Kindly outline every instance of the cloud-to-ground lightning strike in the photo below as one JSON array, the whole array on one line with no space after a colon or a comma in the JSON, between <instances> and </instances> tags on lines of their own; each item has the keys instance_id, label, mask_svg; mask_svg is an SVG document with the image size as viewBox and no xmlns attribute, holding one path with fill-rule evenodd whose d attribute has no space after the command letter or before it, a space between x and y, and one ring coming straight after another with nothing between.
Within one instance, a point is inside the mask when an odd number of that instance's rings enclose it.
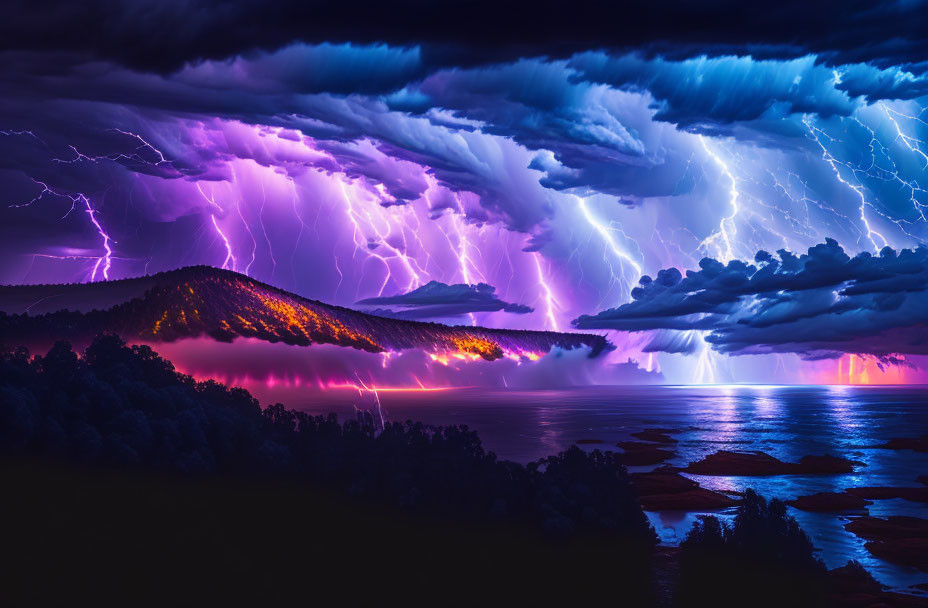
<instances>
[{"instance_id":1,"label":"cloud-to-ground lightning strike","mask_svg":"<svg viewBox=\"0 0 928 608\"><path fill-rule=\"evenodd\" d=\"M211 222L217 234L224 244L226 251L226 256L221 267L227 269L236 270L236 262L231 243L219 225L215 213L210 211ZM225 212L221 206L217 203L212 195L207 195L203 190L199 182L195 186L202 196L209 204L218 209L220 213L224 214Z\"/></svg>"},{"instance_id":2,"label":"cloud-to-ground lightning strike","mask_svg":"<svg viewBox=\"0 0 928 608\"><path fill-rule=\"evenodd\" d=\"M98 269L102 262L102 275L104 280L108 280L112 256L113 252L110 245L111 239L100 223L97 217L97 212L93 207L88 197L82 194L77 196L84 204L91 221L97 230L103 240L102 244L105 254L96 263L92 271L91 280L95 280Z\"/></svg>"},{"instance_id":3,"label":"cloud-to-ground lightning strike","mask_svg":"<svg viewBox=\"0 0 928 608\"><path fill-rule=\"evenodd\" d=\"M370 209L358 211L344 181L338 179L338 187L345 204L346 214L353 228L353 237L355 248L355 255L361 252L370 257L379 260L385 269L385 275L376 295L382 295L384 290L391 280L396 281L394 277L387 257L383 256L376 252L377 248L383 247L391 252L392 256L400 260L408 275L406 291L419 286L422 281L419 273L405 252L387 242L390 235L390 221L388 217L385 221L387 228L383 231L376 224L379 218L374 218ZM362 218L374 236L366 237L365 232L360 223Z\"/></svg>"},{"instance_id":4,"label":"cloud-to-ground lightning strike","mask_svg":"<svg viewBox=\"0 0 928 608\"><path fill-rule=\"evenodd\" d=\"M82 203L92 225L102 240L101 246L104 252L97 260L92 269L89 277L91 281L95 281L102 265L101 277L108 281L114 253L111 244L113 240L103 227L98 217L98 212L92 204L89 197L81 193L71 194L55 191L45 183L38 180L32 179L35 184L42 187L41 192L30 200L25 203L9 205L10 208L19 208L28 207L38 202L47 194L71 200L71 206L61 219L67 217L79 203ZM76 256L53 256L51 257L72 258Z\"/></svg>"}]
</instances>

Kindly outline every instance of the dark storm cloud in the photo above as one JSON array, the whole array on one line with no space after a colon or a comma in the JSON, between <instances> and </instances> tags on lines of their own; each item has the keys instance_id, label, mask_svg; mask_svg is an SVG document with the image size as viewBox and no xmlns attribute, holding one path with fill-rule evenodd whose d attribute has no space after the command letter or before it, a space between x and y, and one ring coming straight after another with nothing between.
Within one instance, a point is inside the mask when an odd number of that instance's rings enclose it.
<instances>
[{"instance_id":1,"label":"dark storm cloud","mask_svg":"<svg viewBox=\"0 0 928 608\"><path fill-rule=\"evenodd\" d=\"M669 61L659 58L650 60L639 55L612 56L597 52L577 55L570 63L582 78L620 88L647 91L656 99L657 119L689 128L703 122L724 124L757 120L771 113L781 116L798 113L814 112L825 117L836 114L847 115L853 110L853 102L846 94L834 87L832 71L816 65L815 58L811 56L786 61L758 60L751 57L728 56L716 58L698 57L681 61Z\"/></svg>"},{"instance_id":2,"label":"dark storm cloud","mask_svg":"<svg viewBox=\"0 0 928 608\"><path fill-rule=\"evenodd\" d=\"M400 307L399 311L379 309L372 311L376 314L400 318L413 319L441 318L454 317L476 312L493 312L500 311L519 314L531 313L534 309L528 306L503 301L495 293L495 288L485 283L473 285L461 284L449 285L434 280L408 293L392 296L368 298L356 303L360 305L371 306L386 305Z\"/></svg>"},{"instance_id":3,"label":"dark storm cloud","mask_svg":"<svg viewBox=\"0 0 928 608\"><path fill-rule=\"evenodd\" d=\"M647 48L657 52L693 55L693 49L782 57L814 52L839 63L874 60L883 65L926 61L928 54L924 33L928 28L928 12L920 0L880 1L769 2L752 4L749 8L737 0L717 0L699 3L671 0L631 3L606 3L582 0L568 4L555 0L502 2L479 0L451 7L438 1L408 0L387 3L285 0L271 3L255 0L125 0L118 2L99 0L77 3L42 0L15 0L4 7L8 17L0 23L0 49L57 50L85 53L141 69L168 72L192 60L224 58L258 48L275 49L296 41L348 41L427 45L430 62L445 65L496 61L540 54L565 56L578 50Z\"/></svg>"},{"instance_id":4,"label":"dark storm cloud","mask_svg":"<svg viewBox=\"0 0 928 608\"><path fill-rule=\"evenodd\" d=\"M706 339L718 351L734 354L794 352L813 359L844 353L870 354L891 361L894 354L928 354L928 248L897 252L887 246L876 257L865 252L850 258L834 240L829 239L798 256L781 249L777 257L760 250L753 265L736 260L726 264L704 257L698 271L687 271L685 277L675 268L660 271L655 279L645 276L632 292L633 302L592 316L580 316L573 325L585 329L708 331ZM655 349L680 352L679 343L662 338L654 341Z\"/></svg>"},{"instance_id":5,"label":"dark storm cloud","mask_svg":"<svg viewBox=\"0 0 928 608\"><path fill-rule=\"evenodd\" d=\"M890 55L864 56L871 64L826 67L844 55L804 43L805 35L817 32L825 41L848 35L850 25L868 30L877 46L879 24L904 21L893 33L898 50L921 13L908 6L879 5L857 20L846 3L832 20L818 4L789 16L784 8L760 8L771 24L795 18L795 39L784 41L721 25L736 21L729 3L695 7L674 3L627 9L570 7L479 2L452 10L416 2L368 7L347 3L318 5L188 2L87 3L78 8L41 2L16 5L15 28L0 22L0 80L6 91L0 103L0 129L33 129L50 147L21 151L14 137L2 142L1 164L66 192L103 192L116 184L128 189L137 173L192 180L229 180L228 160L247 159L292 175L309 170L340 172L383 190L384 205L404 204L429 190L424 170L452 192L473 192L480 201L466 212L472 222L498 222L533 239L528 249L538 248L555 213L557 191L611 194L628 206L647 205L646 199L679 195L694 187L689 165L702 153L686 131L729 136L775 148L811 146L798 114L838 117L851 115L865 100L906 99L927 93L925 81L894 65L880 70ZM270 127L267 140L302 140L328 156L306 158L280 146L263 147L219 124L223 120ZM56 161L73 157L72 145L81 153L112 160L112 164L81 162L66 166ZM132 132L153 146L137 151L136 140L113 129ZM897 192L881 197L903 207L911 202ZM868 135L862 128L851 134L866 147ZM809 28L817 14L827 29ZM758 61L768 55L788 57L787 61ZM715 55L750 52L755 58ZM438 201L435 210L461 204Z\"/></svg>"},{"instance_id":6,"label":"dark storm cloud","mask_svg":"<svg viewBox=\"0 0 928 608\"><path fill-rule=\"evenodd\" d=\"M427 38L405 48L381 44L292 44L273 51L250 48L230 58L186 64L169 75L151 74L86 59L77 47L55 54L18 51L3 54L0 76L10 87L2 128L23 125L63 134L129 119L133 109L146 115L205 116L287 128L294 138L301 133L333 144L322 144L336 160L323 170L344 170L383 184L394 203L415 199L425 190L420 179L388 180L383 154L429 167L440 182L453 190L475 192L488 214L520 232L535 232L553 213L545 189L606 193L632 200L680 194L679 178L692 158L691 142L674 141L665 126L752 141L776 148L807 144L807 133L796 115L809 112L822 117L850 115L863 100L906 99L926 93L927 82L896 67L881 70L867 64L827 68L810 55L786 61L761 61L748 57L691 57L680 61L648 56L645 49L629 54L586 52L566 60L531 59L466 68L441 68L431 60ZM159 143L172 162L157 166L136 163L138 172L166 171L195 178L214 170L222 156L211 148L168 139ZM108 22L134 19L159 23L182 9L170 4L139 5L125 14L112 10ZM212 15L197 3L184 5L192 17L178 29L177 36L194 36L200 15L210 14L216 20L230 19L247 5L226 4ZM120 110L101 112L98 108L58 107L43 115L50 99L106 103ZM359 140L372 141L382 157L375 161L351 148ZM69 139L76 144L96 134L80 133ZM538 155L520 154L510 141ZM55 23L58 12L50 11L47 23ZM156 129L144 135L156 142ZM256 29L266 14L253 19Z\"/></svg>"},{"instance_id":7,"label":"dark storm cloud","mask_svg":"<svg viewBox=\"0 0 928 608\"><path fill-rule=\"evenodd\" d=\"M225 78L202 79L185 70L170 78L102 66L90 66L51 78L46 70L24 76L5 63L6 80L15 83L9 96L0 102L3 129L30 129L44 140L61 142L53 151L24 156L12 153L5 157L28 175L44 174L53 180L63 167L52 158L74 156L69 148L117 151L93 142L114 126L141 135L171 161L157 166L137 164L138 173L162 172L199 179L228 179L221 163L232 158L249 158L263 165L284 164L292 171L302 166L366 177L373 183L381 183L395 202L417 198L428 185L412 173L411 163L429 168L439 183L459 192L474 192L487 212L487 217L521 231L530 231L552 214L550 195L538 182L539 175L526 170L532 155L510 140L433 124L431 116L414 116L392 111L377 97L354 95L267 93L267 83L243 80L237 89L229 89ZM323 159L275 158L269 151L229 137L218 120L285 128L284 137L292 141L303 133L319 143L309 143L331 155L330 163ZM365 49L376 63L381 54L380 47ZM95 171L87 162L73 170ZM274 63L273 56L255 60ZM5 145L14 146L17 142L9 138ZM313 55L314 48L301 55Z\"/></svg>"},{"instance_id":8,"label":"dark storm cloud","mask_svg":"<svg viewBox=\"0 0 928 608\"><path fill-rule=\"evenodd\" d=\"M372 94L392 91L427 74L419 48L390 47L383 44L361 45L323 43L315 46L291 45L271 53L254 51L224 61L202 62L193 64L183 69L179 76L181 81L214 89L236 90L246 83L251 91L266 94L298 94L329 93L338 95L357 94Z\"/></svg>"}]
</instances>

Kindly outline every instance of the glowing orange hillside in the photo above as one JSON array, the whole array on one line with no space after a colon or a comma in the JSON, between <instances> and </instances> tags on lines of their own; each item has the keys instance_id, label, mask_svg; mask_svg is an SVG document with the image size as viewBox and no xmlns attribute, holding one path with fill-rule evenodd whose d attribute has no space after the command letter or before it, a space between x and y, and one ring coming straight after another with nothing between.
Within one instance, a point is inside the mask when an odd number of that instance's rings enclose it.
<instances>
[{"instance_id":1,"label":"glowing orange hillside","mask_svg":"<svg viewBox=\"0 0 928 608\"><path fill-rule=\"evenodd\" d=\"M40 314L0 314L0 330L11 342L28 343L38 338L82 340L104 331L117 333L128 339L142 339L148 341L169 341L206 335L222 341L230 341L240 336L298 345L333 344L374 352L420 349L443 356L454 353L491 360L506 356L545 353L555 346L563 349L588 348L593 357L612 347L602 336L590 334L488 329L384 318L300 297L233 272L207 267L191 267L138 279L77 285L0 287L0 299L26 303L55 293L60 305L66 305L70 297L82 302L93 302L97 310L65 310Z\"/></svg>"}]
</instances>

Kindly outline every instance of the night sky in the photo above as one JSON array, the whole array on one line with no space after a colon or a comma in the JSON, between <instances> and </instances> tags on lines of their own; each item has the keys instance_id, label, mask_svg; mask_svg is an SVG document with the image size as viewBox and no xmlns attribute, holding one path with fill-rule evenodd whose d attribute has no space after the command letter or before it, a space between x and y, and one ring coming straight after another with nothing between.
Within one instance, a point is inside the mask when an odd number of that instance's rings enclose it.
<instances>
[{"instance_id":1,"label":"night sky","mask_svg":"<svg viewBox=\"0 0 928 608\"><path fill-rule=\"evenodd\" d=\"M0 31L0 284L82 282L131 277L196 264L228 268L303 296L405 318L516 328L608 331L618 361L632 357L676 382L775 381L920 381L928 356L928 225L928 7L922 2L647 2L631 8L588 2L392 2L189 2L7 3Z\"/></svg>"}]
</instances>

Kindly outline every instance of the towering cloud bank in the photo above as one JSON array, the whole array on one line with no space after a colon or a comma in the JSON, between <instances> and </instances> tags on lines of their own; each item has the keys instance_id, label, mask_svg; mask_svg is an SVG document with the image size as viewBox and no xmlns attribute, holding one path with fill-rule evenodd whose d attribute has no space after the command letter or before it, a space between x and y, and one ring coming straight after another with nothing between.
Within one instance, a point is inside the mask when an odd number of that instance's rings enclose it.
<instances>
[{"instance_id":1,"label":"towering cloud bank","mask_svg":"<svg viewBox=\"0 0 928 608\"><path fill-rule=\"evenodd\" d=\"M900 354L928 354L928 248L896 251L886 246L877 256L864 252L850 258L834 240L829 239L799 256L783 249L775 256L761 250L755 255L755 265L736 260L725 264L711 258L703 258L697 271L688 271L684 277L676 267L660 271L655 279L645 275L632 293L633 301L620 307L576 319L573 324L579 328L603 328L631 331L661 330L709 332L705 339L718 351L733 354L796 353L808 359L837 357L845 353L867 353L889 363L901 363ZM658 339L650 344L650 349L677 352L673 343Z\"/></svg>"}]
</instances>

